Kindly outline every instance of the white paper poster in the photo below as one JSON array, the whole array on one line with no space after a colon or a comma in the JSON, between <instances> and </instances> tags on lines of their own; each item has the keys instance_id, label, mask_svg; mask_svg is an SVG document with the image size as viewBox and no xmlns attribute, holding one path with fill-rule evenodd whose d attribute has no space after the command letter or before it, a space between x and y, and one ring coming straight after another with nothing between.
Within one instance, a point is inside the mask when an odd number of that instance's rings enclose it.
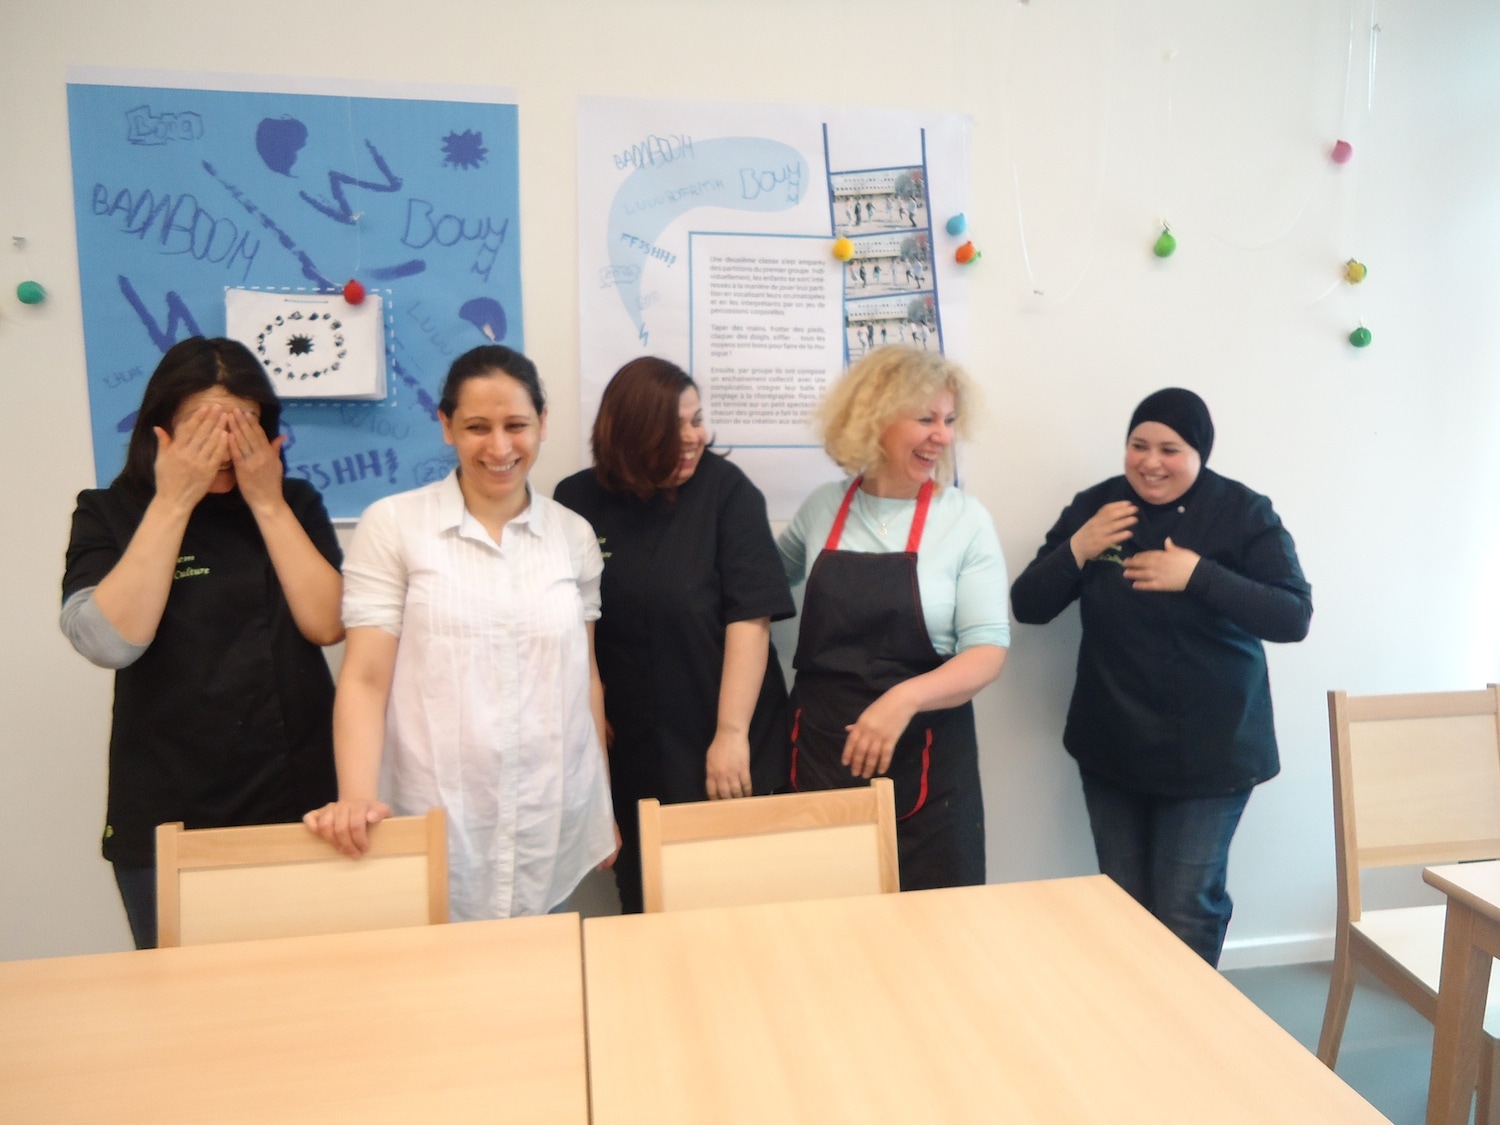
<instances>
[{"instance_id":1,"label":"white paper poster","mask_svg":"<svg viewBox=\"0 0 1500 1125\"><path fill-rule=\"evenodd\" d=\"M811 488L838 475L810 429L811 411L850 360L884 343L905 343L962 357L969 333L966 288L943 223L966 208L969 189L969 121L964 117L934 113L588 98L579 103L581 411L585 445L602 389L619 366L642 354L660 355L687 369L699 385L717 450L729 453L765 492L773 520L788 520ZM842 263L832 253L840 234L852 241L855 257Z\"/></svg>"}]
</instances>

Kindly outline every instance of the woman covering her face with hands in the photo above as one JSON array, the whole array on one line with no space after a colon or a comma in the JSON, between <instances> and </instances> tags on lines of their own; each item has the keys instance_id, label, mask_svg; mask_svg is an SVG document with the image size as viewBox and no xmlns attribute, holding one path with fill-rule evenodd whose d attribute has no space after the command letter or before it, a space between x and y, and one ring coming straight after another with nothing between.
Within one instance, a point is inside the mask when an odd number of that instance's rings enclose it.
<instances>
[{"instance_id":1,"label":"woman covering her face with hands","mask_svg":"<svg viewBox=\"0 0 1500 1125\"><path fill-rule=\"evenodd\" d=\"M900 879L902 890L984 883L985 842L972 697L999 675L1010 637L1005 602L1006 570L992 521L980 503L951 484L953 473L953 443L968 419L974 392L961 368L939 354L893 345L875 350L857 361L828 395L819 414L826 450L851 478L815 489L777 542L792 584L806 581L795 666L791 784L795 789L824 789L866 784L871 776L890 774L895 787Z\"/></svg>"},{"instance_id":2,"label":"woman covering her face with hands","mask_svg":"<svg viewBox=\"0 0 1500 1125\"><path fill-rule=\"evenodd\" d=\"M664 359L643 356L621 367L604 391L592 431L594 466L559 483L555 499L588 519L605 556L597 650L611 735L610 758L614 808L624 844L614 872L625 912L643 909L636 802L646 796L670 803L766 794L784 783L786 772L785 685L770 638L770 622L793 616L794 607L770 531L763 496L736 465L712 452L698 387L684 371Z\"/></svg>"},{"instance_id":3,"label":"woman covering her face with hands","mask_svg":"<svg viewBox=\"0 0 1500 1125\"><path fill-rule=\"evenodd\" d=\"M1308 631L1313 604L1291 539L1267 498L1206 468L1215 432L1206 404L1192 391L1171 387L1148 396L1135 410L1128 429L1123 473L1077 495L1048 533L1046 542L1011 590L1016 620L1043 625L1079 599L1082 628L1075 686L1062 740L1079 766L1100 868L1213 965L1217 963L1233 906L1225 885L1229 845L1253 786L1277 774L1279 766L1263 641L1298 642Z\"/></svg>"},{"instance_id":4,"label":"woman covering her face with hands","mask_svg":"<svg viewBox=\"0 0 1500 1125\"><path fill-rule=\"evenodd\" d=\"M545 398L534 363L509 348L489 344L460 355L448 372L438 409L444 438L454 449L458 467L443 480L371 504L357 527L346 564L344 618L349 633L334 707L339 799L305 815L307 827L353 856L368 849L367 827L393 813L412 815L443 805L449 818L450 914L457 921L545 913L563 902L588 870L611 861L616 845L602 742L602 697L591 651L602 563L594 535L584 520L531 489L528 476L547 430Z\"/></svg>"},{"instance_id":5,"label":"woman covering her face with hands","mask_svg":"<svg viewBox=\"0 0 1500 1125\"><path fill-rule=\"evenodd\" d=\"M266 374L252 354L235 340L193 337L168 349L149 381L130 437L124 469L109 487L80 493L67 554L61 626L75 647L93 662L116 670L104 855L112 862L137 947L156 945L154 831L160 822L183 821L188 829L288 821L335 792L331 739L332 680L319 647L341 640L339 546L316 489L302 480L283 479L279 403Z\"/></svg>"}]
</instances>

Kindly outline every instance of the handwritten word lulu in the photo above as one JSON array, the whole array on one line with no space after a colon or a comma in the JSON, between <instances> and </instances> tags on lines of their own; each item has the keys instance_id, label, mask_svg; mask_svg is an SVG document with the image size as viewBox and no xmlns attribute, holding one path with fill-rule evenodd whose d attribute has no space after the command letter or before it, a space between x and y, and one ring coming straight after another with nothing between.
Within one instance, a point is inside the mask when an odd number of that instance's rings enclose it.
<instances>
[{"instance_id":1,"label":"handwritten word lulu","mask_svg":"<svg viewBox=\"0 0 1500 1125\"><path fill-rule=\"evenodd\" d=\"M621 233L621 241L625 242L649 257L663 261L670 267L677 261L676 255L647 241L632 235Z\"/></svg>"},{"instance_id":2,"label":"handwritten word lulu","mask_svg":"<svg viewBox=\"0 0 1500 1125\"><path fill-rule=\"evenodd\" d=\"M169 255L189 254L197 260L223 265L228 270L241 269L240 279L248 279L262 241L229 219L215 216L203 208L193 195L185 193L174 197L166 192L158 196L147 188L136 192L123 188L111 194L104 184L96 183L91 192L91 213L102 218L119 220L121 233L139 236L142 241L154 234L161 253Z\"/></svg>"}]
</instances>

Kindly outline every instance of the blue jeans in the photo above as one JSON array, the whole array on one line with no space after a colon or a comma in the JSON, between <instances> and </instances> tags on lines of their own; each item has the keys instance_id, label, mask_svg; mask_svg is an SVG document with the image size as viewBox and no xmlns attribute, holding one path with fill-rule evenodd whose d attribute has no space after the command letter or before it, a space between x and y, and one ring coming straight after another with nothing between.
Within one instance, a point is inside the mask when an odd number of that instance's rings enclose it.
<instances>
[{"instance_id":1,"label":"blue jeans","mask_svg":"<svg viewBox=\"0 0 1500 1125\"><path fill-rule=\"evenodd\" d=\"M137 949L148 949L157 947L157 904L156 871L154 866L122 866L115 863L113 867L116 882L123 902L134 941Z\"/></svg>"},{"instance_id":2,"label":"blue jeans","mask_svg":"<svg viewBox=\"0 0 1500 1125\"><path fill-rule=\"evenodd\" d=\"M1100 869L1212 966L1217 966L1233 906L1226 885L1229 846L1252 790L1217 797L1176 798L1147 795L1122 790L1090 773L1080 775Z\"/></svg>"}]
</instances>

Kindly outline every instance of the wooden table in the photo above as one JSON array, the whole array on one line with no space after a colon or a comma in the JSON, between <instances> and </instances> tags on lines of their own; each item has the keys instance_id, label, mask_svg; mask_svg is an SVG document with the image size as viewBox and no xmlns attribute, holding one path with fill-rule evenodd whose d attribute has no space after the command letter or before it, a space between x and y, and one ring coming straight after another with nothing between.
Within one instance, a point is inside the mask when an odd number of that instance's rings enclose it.
<instances>
[{"instance_id":1,"label":"wooden table","mask_svg":"<svg viewBox=\"0 0 1500 1125\"><path fill-rule=\"evenodd\" d=\"M584 937L591 1099L594 1125L875 1122L1131 1123L1360 1123L1386 1119L1108 880L1091 878L585 920Z\"/></svg>"},{"instance_id":2,"label":"wooden table","mask_svg":"<svg viewBox=\"0 0 1500 1125\"><path fill-rule=\"evenodd\" d=\"M1493 958L1500 955L1500 861L1435 866L1424 870L1424 880L1446 893L1448 899L1427 1114L1428 1123L1467 1123L1477 1076L1482 1040L1482 1031Z\"/></svg>"},{"instance_id":3,"label":"wooden table","mask_svg":"<svg viewBox=\"0 0 1500 1125\"><path fill-rule=\"evenodd\" d=\"M368 1122L373 1120L583 1123L588 1111L578 917L565 915L6 963L0 965L0 1120L10 1125L33 1122Z\"/></svg>"}]
</instances>

